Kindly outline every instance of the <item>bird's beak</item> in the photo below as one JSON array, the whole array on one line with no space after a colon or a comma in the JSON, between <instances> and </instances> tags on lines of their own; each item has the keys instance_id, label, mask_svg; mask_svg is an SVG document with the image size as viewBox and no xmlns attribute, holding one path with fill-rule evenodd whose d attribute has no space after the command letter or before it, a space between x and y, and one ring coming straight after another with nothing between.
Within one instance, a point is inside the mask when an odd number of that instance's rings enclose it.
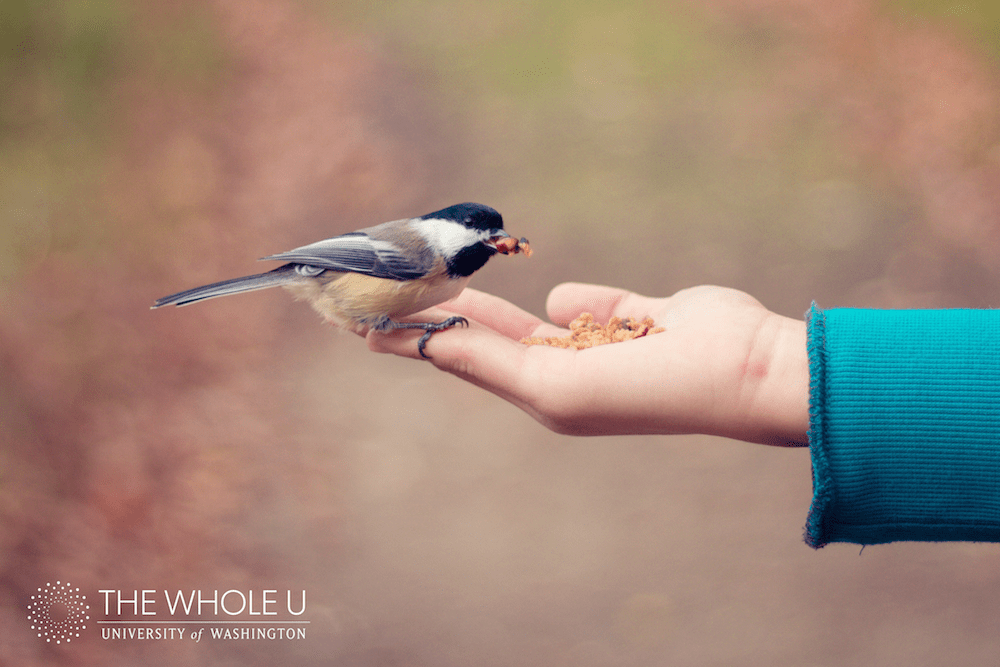
<instances>
[{"instance_id":1,"label":"bird's beak","mask_svg":"<svg viewBox=\"0 0 1000 667\"><path fill-rule=\"evenodd\" d=\"M515 254L523 252L527 258L532 253L527 239L523 238L519 240L512 237L503 230L495 230L494 234L485 243L492 247L498 252L506 255Z\"/></svg>"},{"instance_id":2,"label":"bird's beak","mask_svg":"<svg viewBox=\"0 0 1000 667\"><path fill-rule=\"evenodd\" d=\"M511 237L507 232L501 229L502 230L492 230L491 236L483 242L498 252L505 254L510 251L507 248L511 241L510 242Z\"/></svg>"}]
</instances>

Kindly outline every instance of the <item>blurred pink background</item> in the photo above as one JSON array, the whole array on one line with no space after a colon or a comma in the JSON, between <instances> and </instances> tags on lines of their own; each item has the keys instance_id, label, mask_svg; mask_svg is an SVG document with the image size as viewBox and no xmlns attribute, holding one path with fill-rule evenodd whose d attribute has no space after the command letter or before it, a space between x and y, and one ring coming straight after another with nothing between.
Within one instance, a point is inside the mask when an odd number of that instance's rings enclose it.
<instances>
[{"instance_id":1,"label":"blurred pink background","mask_svg":"<svg viewBox=\"0 0 1000 667\"><path fill-rule=\"evenodd\" d=\"M547 290L565 279L607 283L658 296L704 282L743 288L780 313L800 318L808 306L989 307L1000 305L1000 8L993 2L799 0L605 3L526 0L505 3L284 0L12 1L0 8L0 452L0 665L730 665L985 665L1000 652L1000 556L991 544L835 545L814 553L800 539L811 491L809 454L699 436L577 439L551 434L516 409L423 363L371 355L360 338L335 332L281 291L262 292L180 309L149 311L155 297L258 270L255 258L360 227L472 200L497 207L511 232L531 239L534 257L493 260L472 283L543 316ZM47 645L30 630L26 607L38 587L57 578L81 587L102 619L100 589L307 590L308 637L299 641L106 641L94 625L70 644Z\"/></svg>"}]
</instances>

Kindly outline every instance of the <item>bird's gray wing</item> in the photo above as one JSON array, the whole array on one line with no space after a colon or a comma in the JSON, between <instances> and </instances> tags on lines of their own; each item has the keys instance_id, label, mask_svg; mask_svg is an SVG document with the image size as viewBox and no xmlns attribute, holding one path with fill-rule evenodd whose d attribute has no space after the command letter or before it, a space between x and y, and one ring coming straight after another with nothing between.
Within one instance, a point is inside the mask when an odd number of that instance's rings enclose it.
<instances>
[{"instance_id":1,"label":"bird's gray wing","mask_svg":"<svg viewBox=\"0 0 1000 667\"><path fill-rule=\"evenodd\" d=\"M433 258L426 248L409 248L415 252L402 253L395 245L384 240L374 238L364 231L356 231L301 247L290 251L269 256L261 259L290 262L326 270L361 273L376 277L400 280L414 279L425 275L433 263Z\"/></svg>"}]
</instances>

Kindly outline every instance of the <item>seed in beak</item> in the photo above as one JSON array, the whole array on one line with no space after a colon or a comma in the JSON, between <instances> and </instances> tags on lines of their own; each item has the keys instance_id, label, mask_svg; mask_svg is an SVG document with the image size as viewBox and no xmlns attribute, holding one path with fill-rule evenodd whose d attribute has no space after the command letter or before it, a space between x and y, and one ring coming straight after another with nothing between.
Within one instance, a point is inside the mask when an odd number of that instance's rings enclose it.
<instances>
[{"instance_id":1,"label":"seed in beak","mask_svg":"<svg viewBox=\"0 0 1000 667\"><path fill-rule=\"evenodd\" d=\"M507 255L523 252L529 258L532 252L527 240L523 237L519 240L509 236L495 236L490 239L490 243L495 247L498 252Z\"/></svg>"}]
</instances>

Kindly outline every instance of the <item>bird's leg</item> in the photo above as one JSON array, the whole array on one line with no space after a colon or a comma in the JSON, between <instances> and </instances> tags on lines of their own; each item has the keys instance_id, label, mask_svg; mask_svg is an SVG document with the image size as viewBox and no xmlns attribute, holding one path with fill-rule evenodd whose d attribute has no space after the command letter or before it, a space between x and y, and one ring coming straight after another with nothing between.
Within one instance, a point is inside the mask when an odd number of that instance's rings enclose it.
<instances>
[{"instance_id":1,"label":"bird's leg","mask_svg":"<svg viewBox=\"0 0 1000 667\"><path fill-rule=\"evenodd\" d=\"M399 329L423 329L425 332L418 341L418 350L421 356L426 359L431 358L425 352L425 347L432 334L436 332L451 328L456 325L468 326L468 320L460 316L453 316L444 321L435 323L431 322L422 323L420 322L396 322L391 320L387 320L387 324L380 327L380 330Z\"/></svg>"}]
</instances>

